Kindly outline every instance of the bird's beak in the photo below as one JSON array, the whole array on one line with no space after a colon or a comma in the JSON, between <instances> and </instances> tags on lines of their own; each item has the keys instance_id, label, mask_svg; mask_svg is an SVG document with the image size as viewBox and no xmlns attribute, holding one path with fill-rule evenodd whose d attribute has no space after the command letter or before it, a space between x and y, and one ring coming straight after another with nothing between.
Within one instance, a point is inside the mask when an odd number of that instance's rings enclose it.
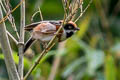
<instances>
[{"instance_id":1,"label":"bird's beak","mask_svg":"<svg viewBox=\"0 0 120 80\"><path fill-rule=\"evenodd\" d=\"M75 30L80 30L80 28L76 27Z\"/></svg>"}]
</instances>

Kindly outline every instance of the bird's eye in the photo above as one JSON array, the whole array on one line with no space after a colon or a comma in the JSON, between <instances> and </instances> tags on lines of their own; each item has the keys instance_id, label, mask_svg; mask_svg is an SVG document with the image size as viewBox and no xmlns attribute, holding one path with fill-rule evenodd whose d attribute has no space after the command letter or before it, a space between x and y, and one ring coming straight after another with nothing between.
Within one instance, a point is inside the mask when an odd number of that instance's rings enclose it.
<instances>
[{"instance_id":1,"label":"bird's eye","mask_svg":"<svg viewBox=\"0 0 120 80\"><path fill-rule=\"evenodd\" d=\"M64 27L64 29L69 30L74 29L74 26L71 24L66 24Z\"/></svg>"},{"instance_id":2,"label":"bird's eye","mask_svg":"<svg viewBox=\"0 0 120 80\"><path fill-rule=\"evenodd\" d=\"M72 26L69 26L69 29L72 29Z\"/></svg>"}]
</instances>

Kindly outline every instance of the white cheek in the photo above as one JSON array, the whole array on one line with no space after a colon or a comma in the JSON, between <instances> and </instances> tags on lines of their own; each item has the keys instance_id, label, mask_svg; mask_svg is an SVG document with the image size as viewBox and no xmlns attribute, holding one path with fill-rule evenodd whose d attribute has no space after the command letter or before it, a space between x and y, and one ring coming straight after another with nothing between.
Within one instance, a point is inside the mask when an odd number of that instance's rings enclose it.
<instances>
[{"instance_id":1,"label":"white cheek","mask_svg":"<svg viewBox=\"0 0 120 80\"><path fill-rule=\"evenodd\" d=\"M68 30L65 32L69 33L71 32L75 33L77 31L72 30Z\"/></svg>"}]
</instances>

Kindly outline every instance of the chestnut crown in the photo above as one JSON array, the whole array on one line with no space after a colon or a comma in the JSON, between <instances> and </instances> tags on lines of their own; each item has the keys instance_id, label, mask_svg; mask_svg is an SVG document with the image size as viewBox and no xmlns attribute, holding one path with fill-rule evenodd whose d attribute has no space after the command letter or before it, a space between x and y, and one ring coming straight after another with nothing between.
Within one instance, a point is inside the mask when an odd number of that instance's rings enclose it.
<instances>
[{"instance_id":1,"label":"chestnut crown","mask_svg":"<svg viewBox=\"0 0 120 80\"><path fill-rule=\"evenodd\" d=\"M68 38L72 36L78 29L79 31L79 29L75 23L71 21L69 22L66 24L65 23L64 29L66 33L66 37Z\"/></svg>"}]
</instances>

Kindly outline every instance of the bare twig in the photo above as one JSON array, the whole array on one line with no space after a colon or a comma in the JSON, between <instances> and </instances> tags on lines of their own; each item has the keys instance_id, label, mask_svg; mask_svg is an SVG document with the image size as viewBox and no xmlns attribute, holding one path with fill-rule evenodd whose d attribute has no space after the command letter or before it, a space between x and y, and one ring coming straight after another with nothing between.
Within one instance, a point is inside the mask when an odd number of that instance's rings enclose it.
<instances>
[{"instance_id":1,"label":"bare twig","mask_svg":"<svg viewBox=\"0 0 120 80\"><path fill-rule=\"evenodd\" d=\"M18 69L19 75L21 80L23 79L23 74L24 68L23 70L24 66L24 60L23 55L24 57L23 53L24 55L24 33L25 19L25 0L21 5L21 20L20 33L19 46L18 44L19 48L19 62ZM23 0L21 0L21 1L22 1Z\"/></svg>"},{"instance_id":2,"label":"bare twig","mask_svg":"<svg viewBox=\"0 0 120 80\"><path fill-rule=\"evenodd\" d=\"M40 7L38 7L40 15L41 20L43 21L43 18L42 13Z\"/></svg>"},{"instance_id":3,"label":"bare twig","mask_svg":"<svg viewBox=\"0 0 120 80\"><path fill-rule=\"evenodd\" d=\"M0 2L1 6L6 14L6 12L7 12L2 2L2 0Z\"/></svg>"},{"instance_id":4,"label":"bare twig","mask_svg":"<svg viewBox=\"0 0 120 80\"><path fill-rule=\"evenodd\" d=\"M15 20L11 13L10 14L8 17L8 19L12 25L12 27L16 34L18 39L19 39L19 35L16 27ZM6 10L4 10L6 14L10 12L11 11L10 4L8 0L4 0L3 3L4 1L4 6L2 7L6 6L5 7Z\"/></svg>"},{"instance_id":5,"label":"bare twig","mask_svg":"<svg viewBox=\"0 0 120 80\"><path fill-rule=\"evenodd\" d=\"M80 0L80 8L82 13L83 11L83 5L82 7L83 3L83 0Z\"/></svg>"},{"instance_id":6,"label":"bare twig","mask_svg":"<svg viewBox=\"0 0 120 80\"><path fill-rule=\"evenodd\" d=\"M6 18L12 13L21 5L24 0L22 0L17 6L8 13L7 13L5 17L3 17L0 21L1 24L3 22L8 19Z\"/></svg>"},{"instance_id":7,"label":"bare twig","mask_svg":"<svg viewBox=\"0 0 120 80\"><path fill-rule=\"evenodd\" d=\"M37 11L32 15L31 20L32 23L34 20L35 15L40 12L38 11Z\"/></svg>"},{"instance_id":8,"label":"bare twig","mask_svg":"<svg viewBox=\"0 0 120 80\"><path fill-rule=\"evenodd\" d=\"M14 17L13 17L11 13L8 17L8 19L12 25L13 28L17 36L18 39L19 37L19 35L16 28ZM1 0L0 3L3 9L6 14L9 12L10 12L10 11L9 7L6 7L8 5L5 3L5 0L4 1L4 6L2 2ZM5 4L6 6L4 7Z\"/></svg>"},{"instance_id":9,"label":"bare twig","mask_svg":"<svg viewBox=\"0 0 120 80\"><path fill-rule=\"evenodd\" d=\"M44 49L38 58L32 66L27 73L24 78L24 80L28 79L27 78L35 68L39 63L43 56L56 44L54 42L51 47L48 48L50 49Z\"/></svg>"},{"instance_id":10,"label":"bare twig","mask_svg":"<svg viewBox=\"0 0 120 80\"><path fill-rule=\"evenodd\" d=\"M18 45L18 41L7 31L7 33L12 40L17 44L15 45Z\"/></svg>"},{"instance_id":11,"label":"bare twig","mask_svg":"<svg viewBox=\"0 0 120 80\"><path fill-rule=\"evenodd\" d=\"M20 80L19 77L15 64L15 63L13 59L12 52L8 38L6 31L6 28L4 23L1 23L0 26L0 41L2 49L3 52L6 65L9 77L10 80ZM0 6L0 21L3 17L2 11L1 8L1 4Z\"/></svg>"},{"instance_id":12,"label":"bare twig","mask_svg":"<svg viewBox=\"0 0 120 80\"><path fill-rule=\"evenodd\" d=\"M93 0L90 0L86 8L84 9L84 11L82 11L82 9L81 9L82 12L80 14L78 17L74 22L77 22L82 16L86 11L88 9ZM82 8L82 7L81 8Z\"/></svg>"},{"instance_id":13,"label":"bare twig","mask_svg":"<svg viewBox=\"0 0 120 80\"><path fill-rule=\"evenodd\" d=\"M43 22L43 18L42 13L40 8L38 6L38 11L37 11L32 15L31 22L34 22L34 18L38 12L39 14L40 12L40 17Z\"/></svg>"},{"instance_id":14,"label":"bare twig","mask_svg":"<svg viewBox=\"0 0 120 80\"><path fill-rule=\"evenodd\" d=\"M80 6L79 2L80 4L80 1L78 0L73 0L70 5L70 10L69 14L66 19L66 23L67 22L73 19L74 19L75 15L78 11Z\"/></svg>"},{"instance_id":15,"label":"bare twig","mask_svg":"<svg viewBox=\"0 0 120 80\"><path fill-rule=\"evenodd\" d=\"M64 12L65 18L68 16L67 9L66 5L67 7L67 1L66 0L62 0L63 8L64 8Z\"/></svg>"}]
</instances>

